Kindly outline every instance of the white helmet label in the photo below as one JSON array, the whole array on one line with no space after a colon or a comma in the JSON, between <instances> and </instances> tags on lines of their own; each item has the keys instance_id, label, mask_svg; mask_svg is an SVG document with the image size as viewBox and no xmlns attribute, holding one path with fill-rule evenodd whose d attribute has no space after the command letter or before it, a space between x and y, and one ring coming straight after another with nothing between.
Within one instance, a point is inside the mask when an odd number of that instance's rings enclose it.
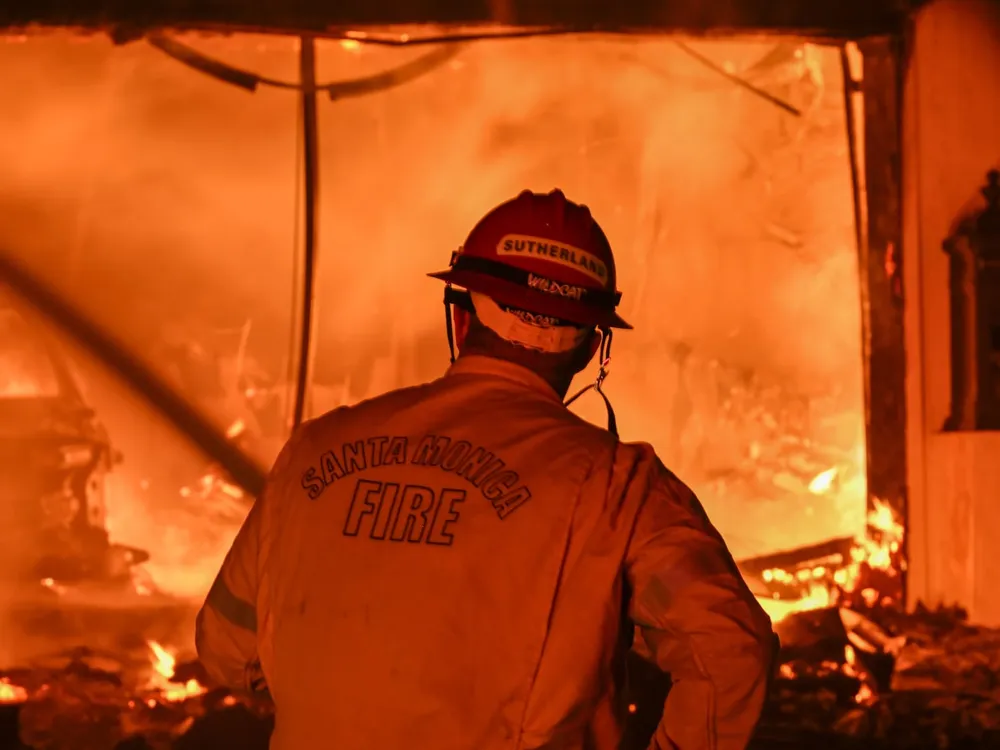
<instances>
[{"instance_id":1,"label":"white helmet label","mask_svg":"<svg viewBox=\"0 0 1000 750\"><path fill-rule=\"evenodd\" d=\"M496 251L499 256L529 256L577 270L592 278L603 286L607 286L608 272L606 264L591 253L575 247L561 244L542 238L526 235L510 234L504 236L497 245Z\"/></svg>"}]
</instances>

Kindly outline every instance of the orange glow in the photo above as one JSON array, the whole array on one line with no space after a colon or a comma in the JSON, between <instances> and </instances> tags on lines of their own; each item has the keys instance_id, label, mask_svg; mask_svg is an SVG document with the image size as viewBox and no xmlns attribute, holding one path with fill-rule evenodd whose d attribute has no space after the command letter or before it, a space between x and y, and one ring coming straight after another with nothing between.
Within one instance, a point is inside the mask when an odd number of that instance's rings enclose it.
<instances>
[{"instance_id":1,"label":"orange glow","mask_svg":"<svg viewBox=\"0 0 1000 750\"><path fill-rule=\"evenodd\" d=\"M771 598L758 597L758 601L771 618L772 622L779 622L791 613L819 609L832 606L834 599L834 593L829 587L817 585L811 588L809 594L805 597L793 600L786 600Z\"/></svg>"},{"instance_id":2,"label":"orange glow","mask_svg":"<svg viewBox=\"0 0 1000 750\"><path fill-rule=\"evenodd\" d=\"M238 419L232 423L226 432L226 436L230 439L235 439L246 430L246 425L243 419Z\"/></svg>"},{"instance_id":3,"label":"orange glow","mask_svg":"<svg viewBox=\"0 0 1000 750\"><path fill-rule=\"evenodd\" d=\"M817 475L809 484L808 489L814 494L822 494L828 491L837 475L838 469L833 467Z\"/></svg>"},{"instance_id":4,"label":"orange glow","mask_svg":"<svg viewBox=\"0 0 1000 750\"><path fill-rule=\"evenodd\" d=\"M6 678L0 678L0 703L10 704L11 703L21 703L26 701L28 697L27 691L23 688L12 683Z\"/></svg>"},{"instance_id":5,"label":"orange glow","mask_svg":"<svg viewBox=\"0 0 1000 750\"><path fill-rule=\"evenodd\" d=\"M870 705L875 701L876 695L874 692L866 683L862 683L859 688L858 692L855 696L854 700L859 704L864 705Z\"/></svg>"},{"instance_id":6,"label":"orange glow","mask_svg":"<svg viewBox=\"0 0 1000 750\"><path fill-rule=\"evenodd\" d=\"M690 43L731 73L793 103L802 116L790 116L679 52L672 39L592 38L511 40L465 46L450 64L394 90L320 105L321 206L315 376L310 398L312 414L441 375L447 361L438 286L423 275L442 266L483 212L523 189L562 189L591 207L616 247L625 316L637 329L616 337L608 388L625 440L647 440L699 497L738 559L841 536L860 538L851 561L800 571L767 570L765 580L790 580L808 593L801 600L761 602L776 620L793 611L829 606L858 584L862 564L892 568L891 517L879 540L863 535L866 490L859 283L837 49L795 42L699 40ZM51 32L0 48L0 97L19 104L0 113L0 193L0 244L126 343L262 464L272 461L285 436L291 391L289 336L295 292L298 109L288 92L262 87L253 97L166 58L150 46ZM201 602L252 501L103 369L80 357L95 411L127 457L108 488L108 526L113 540L150 550L151 560L131 576L135 592ZM179 34L180 41L236 66L282 81L297 76L297 39L278 36ZM414 58L420 51L367 46L361 31L346 40L317 42L321 81L367 77ZM174 655L151 641L157 692L182 699L202 686L170 684ZM587 396L572 408L594 423L605 424L603 403ZM255 404L274 395L277 427L266 427Z\"/></svg>"},{"instance_id":7,"label":"orange glow","mask_svg":"<svg viewBox=\"0 0 1000 750\"><path fill-rule=\"evenodd\" d=\"M869 677L858 661L856 653L853 646L847 644L844 651L845 661L842 670L845 675L859 679L861 683L857 692L854 698L855 702L861 705L870 705L875 702L877 696L868 681Z\"/></svg>"},{"instance_id":8,"label":"orange glow","mask_svg":"<svg viewBox=\"0 0 1000 750\"><path fill-rule=\"evenodd\" d=\"M148 646L152 655L152 666L154 671L147 689L156 691L157 696L147 699L147 703L152 706L159 700L170 702L179 702L202 694L207 691L197 680L192 679L182 684L172 682L175 673L176 661L175 655L155 641L148 641Z\"/></svg>"}]
</instances>

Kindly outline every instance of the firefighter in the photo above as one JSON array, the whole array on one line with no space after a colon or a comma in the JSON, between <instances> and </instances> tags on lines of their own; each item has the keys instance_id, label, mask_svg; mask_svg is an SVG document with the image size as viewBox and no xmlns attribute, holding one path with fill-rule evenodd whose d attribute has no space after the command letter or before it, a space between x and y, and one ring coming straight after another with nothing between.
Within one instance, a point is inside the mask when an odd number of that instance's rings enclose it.
<instances>
[{"instance_id":1,"label":"firefighter","mask_svg":"<svg viewBox=\"0 0 1000 750\"><path fill-rule=\"evenodd\" d=\"M611 247L589 210L554 193L524 193L483 217L445 271L430 275L446 282L445 308L453 365L440 379L335 410L300 427L278 457L263 493L240 530L198 617L197 642L200 659L213 679L232 688L269 692L276 706L273 750L407 748L424 750L617 749L627 711L622 702L623 663L636 625L649 658L674 680L651 749L742 750L761 714L775 647L770 621L750 593L721 538L692 492L659 461L651 445L625 442L569 413L563 401L572 380L599 352L606 365L612 329L630 328L615 310L620 299ZM602 395L603 363L595 387Z\"/></svg>"}]
</instances>

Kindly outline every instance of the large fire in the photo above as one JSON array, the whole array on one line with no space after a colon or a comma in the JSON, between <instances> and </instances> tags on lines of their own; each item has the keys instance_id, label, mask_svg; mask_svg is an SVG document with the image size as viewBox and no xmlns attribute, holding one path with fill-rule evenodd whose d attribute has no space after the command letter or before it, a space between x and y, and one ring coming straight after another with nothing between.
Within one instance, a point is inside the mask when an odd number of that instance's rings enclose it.
<instances>
[{"instance_id":1,"label":"large fire","mask_svg":"<svg viewBox=\"0 0 1000 750\"><path fill-rule=\"evenodd\" d=\"M859 284L838 50L788 41L691 42L722 69L789 105L783 109L697 61L673 41L570 38L469 45L445 66L394 90L321 105L322 248L314 375L310 400L314 413L438 376L447 362L437 286L426 281L483 211L522 190L560 188L591 207L616 245L625 316L637 329L617 339L610 386L624 440L647 440L696 492L739 560L854 533L864 525L865 486ZM286 434L289 406L289 321L295 319L293 284L297 206L297 110L292 98L263 86L253 97L179 64L147 44L121 45L54 34L0 47L0 64L18 73L0 80L0 95L20 105L0 114L0 244L128 346L263 465L272 460ZM150 551L150 562L131 568L131 588L142 609L158 607L161 594L193 607L199 604L252 500L147 408L133 403L116 377L81 355L93 410L126 458L108 483L106 523L111 539ZM776 622L792 613L880 597L865 571L897 566L903 531L887 506L878 501L848 554L799 568L769 567L759 577L782 592L761 600ZM194 705L207 688L177 665L191 629L140 634L138 707ZM179 36L205 53L276 80L296 75L296 41L285 36ZM322 79L360 78L392 68L417 53L350 41L319 43ZM47 593L65 602L74 586L53 573L37 575ZM24 700L36 690L0 682L0 700ZM578 403L581 416L603 424L603 405L596 399ZM392 208L393 221L382 221L375 197Z\"/></svg>"},{"instance_id":2,"label":"large fire","mask_svg":"<svg viewBox=\"0 0 1000 750\"><path fill-rule=\"evenodd\" d=\"M864 429L859 284L838 50L789 40L699 40L690 44L728 73L724 76L682 50L673 39L567 37L470 44L440 68L394 89L320 105L321 234L312 412L438 376L447 361L438 289L424 274L441 266L484 210L526 188L545 191L557 186L591 207L615 245L624 316L637 328L615 340L613 374L608 384L625 440L647 440L696 491L738 559L854 532L864 524L864 466L852 450ZM0 80L0 95L20 105L0 115L1 194L0 243L166 377L233 437L252 432L261 464L273 459L287 416L267 400L288 386L296 247L298 115L293 96L264 86L251 96L172 60L150 45L55 33L0 46L0 64L19 73ZM97 409L118 444L129 447L120 473L132 484L108 499L116 535L148 546L155 567L181 569L193 557L220 557L199 550L193 512L203 491L192 482L182 504L167 480L149 469L182 462L178 438L135 417L105 376L92 388L109 408ZM281 36L177 34L178 40L227 63L275 80L295 80L297 40ZM420 55L420 50L377 47L355 40L318 42L321 80L352 80L383 72ZM194 596L198 576L171 585L178 574L156 570L166 589ZM581 415L603 421L603 406L599 399L579 403ZM136 499L131 490L146 477L153 488ZM732 82L743 78L767 98Z\"/></svg>"}]
</instances>

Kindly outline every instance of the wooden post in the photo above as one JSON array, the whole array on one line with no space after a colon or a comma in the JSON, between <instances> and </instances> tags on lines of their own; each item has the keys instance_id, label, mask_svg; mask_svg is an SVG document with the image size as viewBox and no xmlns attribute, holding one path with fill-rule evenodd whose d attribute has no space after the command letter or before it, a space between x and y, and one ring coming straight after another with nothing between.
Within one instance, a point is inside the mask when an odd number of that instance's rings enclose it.
<instances>
[{"instance_id":1,"label":"wooden post","mask_svg":"<svg viewBox=\"0 0 1000 750\"><path fill-rule=\"evenodd\" d=\"M901 183L902 132L901 128L903 39L899 36L867 38L858 44L863 56L863 79L860 84L864 103L864 194L867 211L866 237L859 247L862 288L862 318L865 364L867 464L869 512L875 510L878 503L887 504L904 527L907 520L906 412L905 385L906 370L903 303ZM905 603L905 569L887 580L880 594L902 607ZM905 567L905 536L901 558Z\"/></svg>"}]
</instances>

